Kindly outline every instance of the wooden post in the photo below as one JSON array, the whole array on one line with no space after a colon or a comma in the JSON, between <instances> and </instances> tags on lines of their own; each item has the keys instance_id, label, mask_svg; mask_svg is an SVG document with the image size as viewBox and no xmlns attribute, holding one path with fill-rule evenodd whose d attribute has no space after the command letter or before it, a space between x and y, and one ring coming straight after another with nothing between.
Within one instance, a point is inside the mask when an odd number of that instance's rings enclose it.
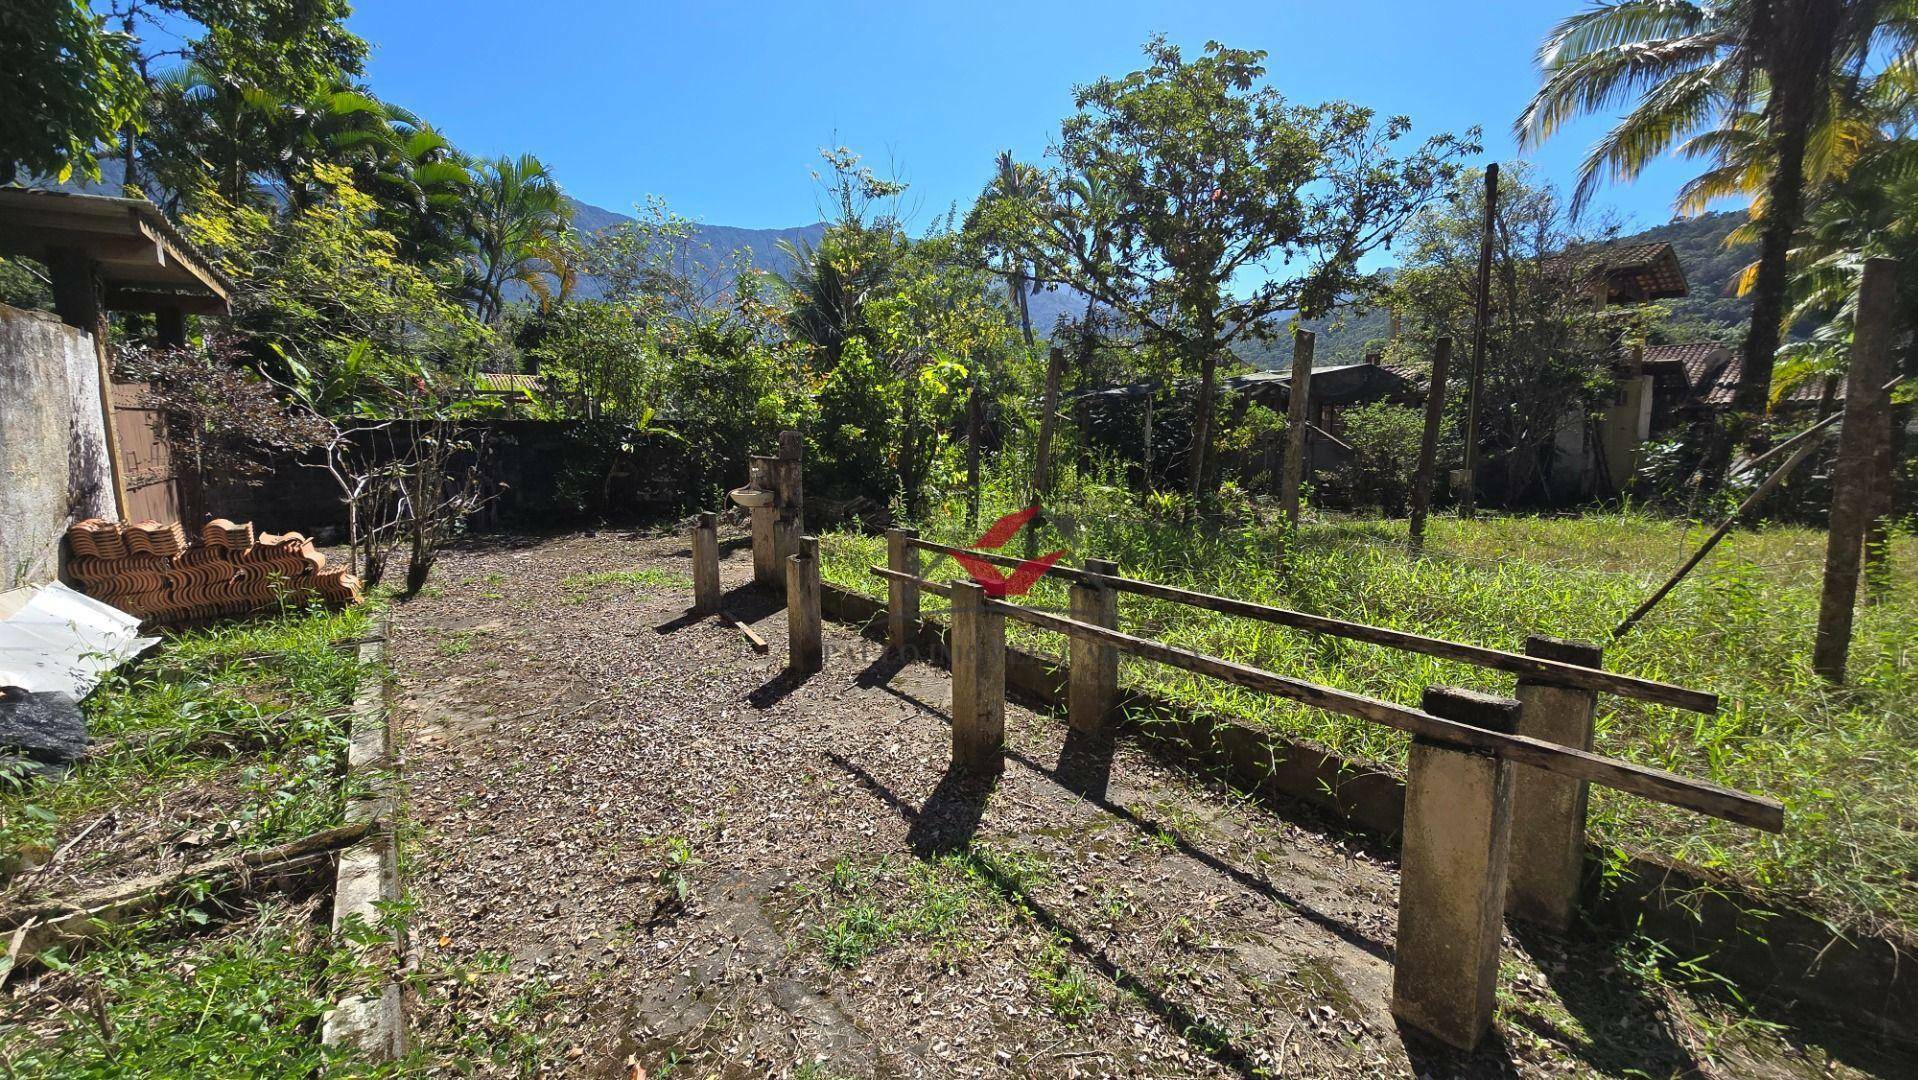
<instances>
[{"instance_id":1,"label":"wooden post","mask_svg":"<svg viewBox=\"0 0 1918 1080\"><path fill-rule=\"evenodd\" d=\"M1410 748L1401 859L1400 903L1391 1008L1394 1017L1455 1048L1471 1052L1491 1025L1494 1010L1511 822L1511 767L1496 755L1418 737ZM1446 719L1508 734L1517 726L1517 701L1435 686L1424 694L1422 709Z\"/></svg>"},{"instance_id":2,"label":"wooden post","mask_svg":"<svg viewBox=\"0 0 1918 1080\"><path fill-rule=\"evenodd\" d=\"M1444 398L1452 350L1451 337L1439 337L1436 342L1420 447L1410 504L1409 537L1414 547L1422 545L1426 517L1429 509L1431 490L1436 472L1436 450L1442 422Z\"/></svg>"},{"instance_id":3,"label":"wooden post","mask_svg":"<svg viewBox=\"0 0 1918 1080\"><path fill-rule=\"evenodd\" d=\"M1495 162L1486 166L1484 212L1476 289L1473 351L1470 375L1464 454L1464 481L1461 493L1461 514L1468 519L1476 513L1476 483L1478 459L1478 439L1487 334L1490 315L1490 286L1497 210L1499 165Z\"/></svg>"},{"instance_id":4,"label":"wooden post","mask_svg":"<svg viewBox=\"0 0 1918 1080\"><path fill-rule=\"evenodd\" d=\"M753 507L750 511L754 584L768 589L782 584L783 568L775 554L775 530L778 512L775 505ZM751 460L751 486L769 491L773 490L773 458L756 455Z\"/></svg>"},{"instance_id":5,"label":"wooden post","mask_svg":"<svg viewBox=\"0 0 1918 1080\"><path fill-rule=\"evenodd\" d=\"M1118 650L1109 644L1074 636L1069 639L1068 721L1073 730L1092 735L1104 734L1116 709L1118 698ZM1117 591L1107 587L1075 581L1069 588L1069 615L1075 620L1116 630L1118 626ZM1088 558L1083 566L1088 572L1117 576L1118 568L1114 561Z\"/></svg>"},{"instance_id":6,"label":"wooden post","mask_svg":"<svg viewBox=\"0 0 1918 1080\"><path fill-rule=\"evenodd\" d=\"M1300 514L1300 486L1304 477L1311 371L1315 346L1315 333L1300 328L1295 330L1295 348L1288 393L1287 449L1281 476L1280 501L1288 531L1296 529Z\"/></svg>"},{"instance_id":7,"label":"wooden post","mask_svg":"<svg viewBox=\"0 0 1918 1080\"><path fill-rule=\"evenodd\" d=\"M805 532L803 509L803 438L800 432L789 430L781 432L778 438L778 456L772 461L775 519L773 530L773 549L776 566L783 566L786 560L795 553L798 540Z\"/></svg>"},{"instance_id":8,"label":"wooden post","mask_svg":"<svg viewBox=\"0 0 1918 1080\"><path fill-rule=\"evenodd\" d=\"M807 675L819 672L823 666L822 620L818 540L811 536L800 536L796 543L796 552L787 558L787 616L789 635L789 670L796 674Z\"/></svg>"},{"instance_id":9,"label":"wooden post","mask_svg":"<svg viewBox=\"0 0 1918 1080\"><path fill-rule=\"evenodd\" d=\"M893 578L888 580L888 646L898 660L909 659L917 642L920 617L920 589L914 582ZM918 537L917 529L894 528L887 531L888 569L916 577L920 575L920 550L910 542Z\"/></svg>"},{"instance_id":10,"label":"wooden post","mask_svg":"<svg viewBox=\"0 0 1918 1080\"><path fill-rule=\"evenodd\" d=\"M960 580L951 585L951 650L953 761L956 766L972 772L995 775L1003 770L1005 683L1004 615L986 609L986 591L978 583Z\"/></svg>"},{"instance_id":11,"label":"wooden post","mask_svg":"<svg viewBox=\"0 0 1918 1080\"><path fill-rule=\"evenodd\" d=\"M113 399L108 333L110 324L104 298L104 283L99 264L83 251L56 247L49 251L46 260L56 313L63 322L89 334L93 342L98 373L99 406L101 410L116 516L124 522L129 512L125 473Z\"/></svg>"},{"instance_id":12,"label":"wooden post","mask_svg":"<svg viewBox=\"0 0 1918 1080\"><path fill-rule=\"evenodd\" d=\"M693 564L694 610L702 614L714 614L720 609L720 585L716 513L704 512L699 515L691 537L691 547Z\"/></svg>"},{"instance_id":13,"label":"wooden post","mask_svg":"<svg viewBox=\"0 0 1918 1080\"><path fill-rule=\"evenodd\" d=\"M1584 858L1588 782L1524 765L1513 765L1511 858L1506 910L1511 916L1560 931L1568 930L1575 915ZM1519 705L1517 734L1588 751L1592 749L1596 693L1521 676L1517 690ZM1527 638L1525 654L1596 669L1603 665L1601 647L1533 635Z\"/></svg>"},{"instance_id":14,"label":"wooden post","mask_svg":"<svg viewBox=\"0 0 1918 1080\"><path fill-rule=\"evenodd\" d=\"M1813 670L1832 683L1844 682L1863 543L1875 503L1873 465L1879 454L1878 440L1890 434L1882 414L1889 411L1889 395L1881 388L1889 376L1892 339L1898 318L1894 260L1878 257L1867 260L1860 285L1837 462L1834 471L1825 573L1813 657Z\"/></svg>"}]
</instances>

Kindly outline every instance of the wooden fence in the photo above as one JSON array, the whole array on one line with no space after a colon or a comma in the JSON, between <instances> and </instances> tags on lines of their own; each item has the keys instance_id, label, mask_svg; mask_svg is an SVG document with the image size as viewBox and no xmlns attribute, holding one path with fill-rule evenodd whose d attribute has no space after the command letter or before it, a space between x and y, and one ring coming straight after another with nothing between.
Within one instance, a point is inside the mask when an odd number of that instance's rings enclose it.
<instances>
[{"instance_id":1,"label":"wooden fence","mask_svg":"<svg viewBox=\"0 0 1918 1080\"><path fill-rule=\"evenodd\" d=\"M1717 711L1716 695L1603 670L1598 647L1533 636L1523 654L1303 613L1120 576L1116 564L1101 559L1048 571L1069 583L1069 616L999 600L972 579L941 583L923 577L920 555L927 551L1012 567L1020 560L920 539L913 530L894 529L887 536L888 566L868 568L888 583L888 644L904 657L917 639L921 592L949 597L954 766L992 774L1003 769L1007 618L1068 638L1067 721L1080 733L1108 736L1121 704L1117 657L1126 654L1411 734L1401 854L1401 888L1392 1009L1399 1019L1452 1046L1472 1050L1491 1025L1503 918L1507 913L1564 930L1575 913L1584 848L1587 787L1593 783L1762 830L1781 833L1785 817L1780 802L1591 752L1596 695L1605 693L1706 713ZM1141 637L1120 630L1117 598L1122 592L1517 674L1516 699L1432 686L1412 708ZM779 457L756 459L754 482L734 493L734 500L753 509L755 577L770 586L784 561L792 668L797 674L820 670L817 539L803 535L797 441L782 437ZM717 602L716 520L703 514L692 540L700 607Z\"/></svg>"}]
</instances>

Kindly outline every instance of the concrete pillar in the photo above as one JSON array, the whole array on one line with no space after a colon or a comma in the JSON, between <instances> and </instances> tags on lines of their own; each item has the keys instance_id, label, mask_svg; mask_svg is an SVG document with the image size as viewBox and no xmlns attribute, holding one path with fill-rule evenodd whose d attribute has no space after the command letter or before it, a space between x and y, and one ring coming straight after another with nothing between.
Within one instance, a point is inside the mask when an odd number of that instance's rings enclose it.
<instances>
[{"instance_id":1,"label":"concrete pillar","mask_svg":"<svg viewBox=\"0 0 1918 1080\"><path fill-rule=\"evenodd\" d=\"M1575 914L1583 866L1588 782L1517 763L1512 766L1512 840L1506 911L1510 916L1560 931L1568 929ZM1518 684L1518 734L1583 750L1592 749L1596 693L1522 677ZM1594 668L1602 667L1601 647L1533 635L1525 642L1528 655Z\"/></svg>"},{"instance_id":2,"label":"concrete pillar","mask_svg":"<svg viewBox=\"0 0 1918 1080\"><path fill-rule=\"evenodd\" d=\"M983 587L972 581L955 581L952 586L951 648L953 761L960 769L993 776L1003 771L1005 688L1004 616L986 609L987 596Z\"/></svg>"},{"instance_id":3,"label":"concrete pillar","mask_svg":"<svg viewBox=\"0 0 1918 1080\"><path fill-rule=\"evenodd\" d=\"M1105 731L1116 708L1118 696L1118 651L1111 645L1073 637L1069 641L1068 723L1080 733L1096 735ZM1069 587L1069 615L1075 620L1112 629L1118 629L1117 592L1109 588L1076 582ZM1117 563L1102 559L1088 559L1083 566L1087 571L1107 575L1117 575Z\"/></svg>"},{"instance_id":4,"label":"concrete pillar","mask_svg":"<svg viewBox=\"0 0 1918 1080\"><path fill-rule=\"evenodd\" d=\"M771 505L750 508L750 521L754 584L768 588L783 585L783 565L775 555L774 534L777 516L777 509ZM755 455L750 463L750 481L752 486L769 491L773 489L771 458Z\"/></svg>"},{"instance_id":5,"label":"concrete pillar","mask_svg":"<svg viewBox=\"0 0 1918 1080\"><path fill-rule=\"evenodd\" d=\"M702 614L714 614L720 609L720 586L717 532L717 514L709 512L700 513L691 537L691 547L693 566L694 610Z\"/></svg>"},{"instance_id":6,"label":"concrete pillar","mask_svg":"<svg viewBox=\"0 0 1918 1080\"><path fill-rule=\"evenodd\" d=\"M787 559L787 616L789 635L789 672L806 676L818 672L823 668L823 645L820 577L817 538L803 535L796 542L797 551Z\"/></svg>"},{"instance_id":7,"label":"concrete pillar","mask_svg":"<svg viewBox=\"0 0 1918 1080\"><path fill-rule=\"evenodd\" d=\"M888 647L900 660L907 658L916 644L920 617L920 589L916 583L893 578L888 581ZM910 542L918 537L917 530L894 528L887 531L888 568L896 572L920 576L920 550Z\"/></svg>"},{"instance_id":8,"label":"concrete pillar","mask_svg":"<svg viewBox=\"0 0 1918 1080\"><path fill-rule=\"evenodd\" d=\"M1391 1009L1397 1019L1454 1048L1470 1052L1490 1027L1494 1011L1511 818L1510 765L1488 754L1416 737L1409 754L1402 846L1398 933ZM1426 692L1422 705L1427 712L1461 723L1511 733L1517 724L1517 701L1435 686Z\"/></svg>"}]
</instances>

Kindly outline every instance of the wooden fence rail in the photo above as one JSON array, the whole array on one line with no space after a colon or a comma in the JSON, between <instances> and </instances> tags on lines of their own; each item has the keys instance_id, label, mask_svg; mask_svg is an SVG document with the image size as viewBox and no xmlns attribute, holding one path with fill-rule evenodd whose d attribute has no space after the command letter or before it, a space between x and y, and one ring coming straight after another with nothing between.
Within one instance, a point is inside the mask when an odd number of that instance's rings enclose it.
<instances>
[{"instance_id":1,"label":"wooden fence rail","mask_svg":"<svg viewBox=\"0 0 1918 1080\"><path fill-rule=\"evenodd\" d=\"M1715 694L1661 682L1473 644L1463 643L1219 596L1152 582L1054 565L1046 575L1077 583L1089 584L1298 629L1448 659L1578 688L1709 714L1717 712L1720 700ZM1002 566L1018 566L1019 559L915 538L909 543L926 550L978 559Z\"/></svg>"},{"instance_id":2,"label":"wooden fence rail","mask_svg":"<svg viewBox=\"0 0 1918 1080\"><path fill-rule=\"evenodd\" d=\"M1783 806L1779 802L1653 768L1525 736L1498 732L1451 721L1424 711L1266 671L1258 668L998 600L987 600L986 608L1013 620L1066 635L1104 643L1132 655L1329 711L1385 725L1422 738L1488 752L1546 771L1601 784L1665 804L1692 810L1717 818L1775 833L1783 831ZM947 596L950 588L920 578L918 587ZM876 565L868 568L876 575L890 579L899 575Z\"/></svg>"}]
</instances>

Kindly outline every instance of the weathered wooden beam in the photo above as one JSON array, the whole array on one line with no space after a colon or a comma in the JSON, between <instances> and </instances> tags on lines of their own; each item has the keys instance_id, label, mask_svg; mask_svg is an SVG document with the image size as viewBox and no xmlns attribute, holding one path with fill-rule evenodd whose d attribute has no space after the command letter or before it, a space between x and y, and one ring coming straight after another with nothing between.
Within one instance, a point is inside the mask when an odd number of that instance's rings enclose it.
<instances>
[{"instance_id":1,"label":"weathered wooden beam","mask_svg":"<svg viewBox=\"0 0 1918 1080\"><path fill-rule=\"evenodd\" d=\"M1889 395L1879 388L1891 371L1891 351L1898 318L1895 260L1878 256L1866 261L1860 284L1838 455L1834 473L1825 570L1813 654L1813 670L1832 683L1844 683L1865 534L1869 530L1876 503L1873 464L1882 456L1879 441L1889 438Z\"/></svg>"},{"instance_id":2,"label":"weathered wooden beam","mask_svg":"<svg viewBox=\"0 0 1918 1080\"><path fill-rule=\"evenodd\" d=\"M1068 721L1071 727L1085 735L1104 734L1118 703L1118 653L1110 644L1080 637L1069 638ZM1072 617L1080 622L1116 630L1118 626L1117 591L1103 585L1075 582L1069 589L1069 606ZM1117 565L1107 560L1091 559L1086 562L1087 571L1108 574L1116 572Z\"/></svg>"},{"instance_id":3,"label":"weathered wooden beam","mask_svg":"<svg viewBox=\"0 0 1918 1080\"><path fill-rule=\"evenodd\" d=\"M972 581L959 581L952 584L951 660L953 764L973 773L996 774L1003 771L1005 691L1004 617L987 597L982 586Z\"/></svg>"},{"instance_id":4,"label":"weathered wooden beam","mask_svg":"<svg viewBox=\"0 0 1918 1080\"><path fill-rule=\"evenodd\" d=\"M1288 387L1288 420L1286 454L1282 467L1279 498L1288 533L1297 528L1300 512L1300 486L1304 478L1309 416L1310 383L1315 345L1315 333L1298 327L1294 335L1294 355Z\"/></svg>"},{"instance_id":5,"label":"weathered wooden beam","mask_svg":"<svg viewBox=\"0 0 1918 1080\"><path fill-rule=\"evenodd\" d=\"M920 612L919 588L917 581L920 571L919 549L910 542L918 536L915 530L896 528L887 531L888 569L899 576L888 578L888 648L900 659L907 658L917 641Z\"/></svg>"},{"instance_id":6,"label":"weathered wooden beam","mask_svg":"<svg viewBox=\"0 0 1918 1080\"><path fill-rule=\"evenodd\" d=\"M1436 474L1436 455L1443 414L1443 406L1452 350L1452 341L1449 336L1439 338L1435 345L1420 447L1410 502L1409 537L1415 547L1422 544L1426 517L1429 509L1431 490Z\"/></svg>"},{"instance_id":7,"label":"weathered wooden beam","mask_svg":"<svg viewBox=\"0 0 1918 1080\"><path fill-rule=\"evenodd\" d=\"M796 550L787 560L788 589L787 618L789 634L789 670L797 674L807 675L819 672L823 666L822 601L817 537L801 536L796 541Z\"/></svg>"},{"instance_id":8,"label":"weathered wooden beam","mask_svg":"<svg viewBox=\"0 0 1918 1080\"><path fill-rule=\"evenodd\" d=\"M1592 669L1498 649L1383 628L1114 575L1100 575L1056 565L1047 572L1050 577L1098 585L1217 612L1462 662L1553 682L1708 714L1716 712L1720 703L1716 694L1613 672ZM959 553L1004 566L1016 566L1020 560L916 539L916 546L948 554Z\"/></svg>"},{"instance_id":9,"label":"weathered wooden beam","mask_svg":"<svg viewBox=\"0 0 1918 1080\"><path fill-rule=\"evenodd\" d=\"M691 536L691 547L693 566L694 610L702 615L718 612L720 601L720 583L717 532L717 513L704 512L699 515Z\"/></svg>"},{"instance_id":10,"label":"weathered wooden beam","mask_svg":"<svg viewBox=\"0 0 1918 1080\"><path fill-rule=\"evenodd\" d=\"M1084 636L1116 646L1120 651L1344 715L1379 723L1423 738L1496 753L1505 758L1562 775L1598 783L1645 798L1769 832L1783 832L1783 806L1780 802L1661 770L1523 736L1486 731L1392 703L1290 677L997 600L987 600L987 607L1009 618L1060 633Z\"/></svg>"}]
</instances>

